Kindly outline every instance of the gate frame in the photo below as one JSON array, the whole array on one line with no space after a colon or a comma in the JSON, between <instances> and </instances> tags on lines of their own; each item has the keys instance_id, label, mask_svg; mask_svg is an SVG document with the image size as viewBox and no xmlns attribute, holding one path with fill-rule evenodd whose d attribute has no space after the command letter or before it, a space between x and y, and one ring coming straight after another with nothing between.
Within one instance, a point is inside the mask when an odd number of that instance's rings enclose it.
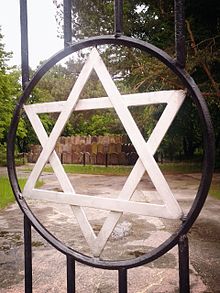
<instances>
[{"instance_id":1,"label":"gate frame","mask_svg":"<svg viewBox=\"0 0 220 293\"><path fill-rule=\"evenodd\" d=\"M205 102L199 90L194 81L187 73L184 69L186 60L184 28L184 9L183 0L175 0L175 22L176 44L176 60L174 60L163 51L148 43L127 37L122 35L122 12L123 0L115 0L115 34L112 36L106 36L92 37L88 39L71 44L72 35L71 26L71 0L64 0L64 49L54 55L39 68L31 80L29 80L28 40L27 29L27 0L20 0L21 37L22 71L22 79L23 93L16 107L9 131L7 152L8 172L13 191L16 199L24 215L24 241L25 263L25 293L32 293L32 258L31 227L33 226L37 232L59 251L67 256L67 293L75 292L75 261L94 267L99 268L118 271L118 281L119 293L127 293L127 270L150 262L162 256L172 248L177 245L179 250L179 287L181 293L185 293L190 292L189 275L189 249L187 233L200 213L206 199L211 182L214 165L214 136L210 116ZM177 75L188 90L194 101L198 110L203 130L204 154L202 176L198 192L190 210L186 216L182 219L182 226L158 247L147 253L134 259L117 261L104 261L84 255L66 246L52 235L38 220L29 208L21 193L16 174L14 158L14 147L17 127L21 113L21 109L25 101L37 83L50 68L62 59L72 53L89 46L102 45L105 44L118 44L130 47L135 47L154 56L167 66Z\"/></svg>"}]
</instances>

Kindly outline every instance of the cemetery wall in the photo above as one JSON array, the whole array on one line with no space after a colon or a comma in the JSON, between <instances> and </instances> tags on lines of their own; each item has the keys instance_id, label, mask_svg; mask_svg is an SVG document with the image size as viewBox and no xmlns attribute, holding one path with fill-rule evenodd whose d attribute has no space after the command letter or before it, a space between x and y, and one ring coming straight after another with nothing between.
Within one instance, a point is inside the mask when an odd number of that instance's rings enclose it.
<instances>
[{"instance_id":1,"label":"cemetery wall","mask_svg":"<svg viewBox=\"0 0 220 293\"><path fill-rule=\"evenodd\" d=\"M107 136L82 136L60 137L56 145L55 150L60 159L62 163L67 164L82 164L86 165L90 164L95 165L132 165L136 162L137 158L137 154L133 146L129 141L127 136L113 135ZM32 163L36 162L42 149L40 145L31 145L30 150L27 156L28 162Z\"/></svg>"}]
</instances>

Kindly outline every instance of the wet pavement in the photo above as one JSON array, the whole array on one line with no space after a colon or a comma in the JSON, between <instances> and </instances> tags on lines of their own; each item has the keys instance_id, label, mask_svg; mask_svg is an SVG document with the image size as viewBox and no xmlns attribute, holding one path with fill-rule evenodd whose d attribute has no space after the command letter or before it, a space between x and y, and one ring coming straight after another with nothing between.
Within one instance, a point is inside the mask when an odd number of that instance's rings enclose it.
<instances>
[{"instance_id":1,"label":"wet pavement","mask_svg":"<svg viewBox=\"0 0 220 293\"><path fill-rule=\"evenodd\" d=\"M209 196L203 210L196 222L188 234L190 249L190 274L191 292L206 292L215 293L220 292L220 201ZM134 258L150 251L165 241L176 229L180 225L179 221L168 220L131 214L125 214L121 218L114 230L101 256L105 260ZM19 293L24 292L23 249L23 216L16 203L0 212L0 293ZM178 267L177 246L162 257L146 265L128 270L128 293L178 292ZM40 293L49 292L66 293L66 257L58 252L33 230L32 242L33 246L33 292ZM55 236L66 244L79 251L90 255L90 250L83 236L70 206L29 200L28 203L36 216ZM117 272L96 269L77 263L76 268L76 292L84 293L108 293L117 292ZM70 175L68 175L76 191L76 192L104 197L116 197L127 178L124 176ZM189 210L199 184L200 174L180 174L178 175L166 175L167 180L175 196L185 213ZM145 175L132 198L137 201L145 201L160 200L149 178ZM106 211L84 208L91 225L97 234L100 230L107 215ZM43 174L44 189L53 190L61 190L53 174ZM27 172L19 171L20 177L26 177ZM219 182L220 174L215 174L214 181Z\"/></svg>"}]
</instances>

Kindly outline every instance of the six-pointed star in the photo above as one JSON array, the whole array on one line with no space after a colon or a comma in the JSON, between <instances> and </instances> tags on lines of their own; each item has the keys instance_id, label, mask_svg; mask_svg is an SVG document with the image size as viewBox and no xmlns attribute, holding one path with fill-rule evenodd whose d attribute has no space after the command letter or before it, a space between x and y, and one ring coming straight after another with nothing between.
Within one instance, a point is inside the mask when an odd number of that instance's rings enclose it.
<instances>
[{"instance_id":1,"label":"six-pointed star","mask_svg":"<svg viewBox=\"0 0 220 293\"><path fill-rule=\"evenodd\" d=\"M173 90L147 93L124 95L120 94L107 69L97 50L93 48L87 60L66 101L27 105L24 108L35 131L42 146L42 151L28 179L23 191L23 196L33 199L40 199L53 202L71 205L72 209L87 242L94 256L99 256L104 248L108 239L120 218L123 212L127 212L150 216L178 219L182 216L182 211L171 191L153 156L184 100L185 96L185 92L181 90L177 91ZM116 199L85 195L76 193L66 174L60 161L54 149L57 141L65 125L73 111L95 109L102 109L105 108L114 108L136 150L139 157L126 181L121 191ZM143 138L128 108L130 106L153 104L166 103L167 105L157 124L147 142ZM129 201L146 170L164 204L157 204ZM35 188L35 185L48 159L64 192L49 191ZM87 99L79 99L80 94L92 71L95 70L108 96L106 97ZM106 210L110 211L98 235L96 236L84 212L83 207L89 207ZM50 135L48 136L37 114L42 113L50 113L53 112L61 112Z\"/></svg>"}]
</instances>

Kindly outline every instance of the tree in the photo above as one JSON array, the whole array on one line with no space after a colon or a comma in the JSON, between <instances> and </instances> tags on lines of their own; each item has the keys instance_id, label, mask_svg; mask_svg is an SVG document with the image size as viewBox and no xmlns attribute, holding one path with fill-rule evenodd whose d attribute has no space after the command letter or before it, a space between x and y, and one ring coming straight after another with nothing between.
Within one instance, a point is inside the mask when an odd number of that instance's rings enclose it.
<instances>
[{"instance_id":1,"label":"tree","mask_svg":"<svg viewBox=\"0 0 220 293\"><path fill-rule=\"evenodd\" d=\"M185 0L186 14L186 37L187 59L186 70L192 75L202 92L208 104L215 127L216 143L216 147L220 148L219 119L219 105L220 93L219 89L220 71L220 52L219 48L220 42L220 8L218 0L212 0L208 1L204 0L195 1ZM154 58L145 54L141 54L137 50L121 48L120 46L108 46L102 54L112 73L115 72L115 76L121 76L121 80L130 91L145 91L163 89L178 89L182 87L181 82L160 62ZM164 50L175 58L174 25L174 13L173 0L152 0L144 1L136 0L134 1L124 0L124 34L133 37L148 41ZM85 0L81 1L77 0L72 2L73 26L73 38L78 39L96 35L113 33L113 1ZM192 102L187 102L182 108L182 117L190 117L190 119L183 119L175 123L166 139L171 142L166 145L172 145L173 141L177 141L171 134L177 133L180 138L176 144L179 149L179 141L181 141L181 147L184 151L186 157L190 157L195 150L201 146L201 139L200 134L196 134L198 122L197 115L193 114L195 111L195 107ZM58 18L61 24L62 18L62 7L58 7ZM192 130L193 138L188 135L192 129L191 124L195 124L194 132ZM145 121L144 112L139 121ZM152 120L156 112L150 111Z\"/></svg>"},{"instance_id":2,"label":"tree","mask_svg":"<svg viewBox=\"0 0 220 293\"><path fill-rule=\"evenodd\" d=\"M2 149L5 154L6 143L8 131L14 109L19 95L21 91L21 88L19 83L20 73L16 68L12 68L7 65L7 62L12 54L5 51L3 42L3 37L0 32L0 141L1 155L2 153ZM18 140L25 137L27 132L25 128L25 124L23 119L21 119L18 128L17 134Z\"/></svg>"}]
</instances>

